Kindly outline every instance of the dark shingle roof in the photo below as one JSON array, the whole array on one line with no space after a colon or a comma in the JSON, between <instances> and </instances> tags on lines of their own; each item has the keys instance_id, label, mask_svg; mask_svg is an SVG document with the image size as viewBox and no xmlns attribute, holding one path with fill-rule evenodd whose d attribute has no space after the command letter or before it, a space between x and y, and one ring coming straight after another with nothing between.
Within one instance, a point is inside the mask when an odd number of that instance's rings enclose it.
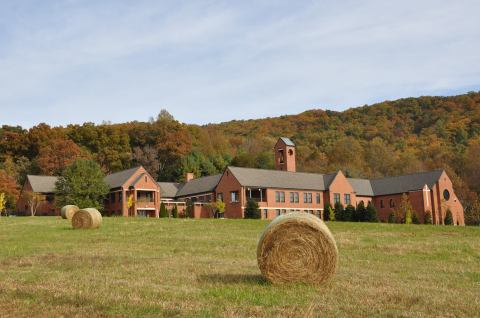
<instances>
[{"instance_id":1,"label":"dark shingle roof","mask_svg":"<svg viewBox=\"0 0 480 318\"><path fill-rule=\"evenodd\" d=\"M346 178L352 186L357 195L362 196L374 196L374 193L371 184L370 180L366 179L365 179Z\"/></svg>"},{"instance_id":2,"label":"dark shingle roof","mask_svg":"<svg viewBox=\"0 0 480 318\"><path fill-rule=\"evenodd\" d=\"M280 138L287 146L291 146L295 147L295 144L291 141L292 140L286 137L280 137Z\"/></svg>"},{"instance_id":3,"label":"dark shingle roof","mask_svg":"<svg viewBox=\"0 0 480 318\"><path fill-rule=\"evenodd\" d=\"M137 167L107 175L104 179L105 183L107 183L111 189L121 187L137 170L141 167Z\"/></svg>"},{"instance_id":4,"label":"dark shingle roof","mask_svg":"<svg viewBox=\"0 0 480 318\"><path fill-rule=\"evenodd\" d=\"M58 177L54 176L46 176L28 175L27 178L32 188L33 193L34 192L41 193L53 193L55 190L55 184L58 179Z\"/></svg>"},{"instance_id":5,"label":"dark shingle roof","mask_svg":"<svg viewBox=\"0 0 480 318\"><path fill-rule=\"evenodd\" d=\"M378 179L370 180L374 195L384 195L391 194L404 193L410 191L421 190L425 184L429 187L432 188L434 184L438 181L440 177L444 170L436 170L428 172L423 172L405 175L393 177L389 177Z\"/></svg>"},{"instance_id":6,"label":"dark shingle roof","mask_svg":"<svg viewBox=\"0 0 480 318\"><path fill-rule=\"evenodd\" d=\"M183 185L179 190L176 195L178 197L183 196L187 196L214 191L219 182L222 175L218 173L217 175L207 176L194 179Z\"/></svg>"},{"instance_id":7,"label":"dark shingle roof","mask_svg":"<svg viewBox=\"0 0 480 318\"><path fill-rule=\"evenodd\" d=\"M273 188L293 189L326 190L325 186L324 175L320 174L293 172L248 168L230 167L228 168L237 179L242 186Z\"/></svg>"},{"instance_id":8,"label":"dark shingle roof","mask_svg":"<svg viewBox=\"0 0 480 318\"><path fill-rule=\"evenodd\" d=\"M164 182L157 182L160 187L161 197L164 198L174 198L176 195L181 185L180 183Z\"/></svg>"}]
</instances>

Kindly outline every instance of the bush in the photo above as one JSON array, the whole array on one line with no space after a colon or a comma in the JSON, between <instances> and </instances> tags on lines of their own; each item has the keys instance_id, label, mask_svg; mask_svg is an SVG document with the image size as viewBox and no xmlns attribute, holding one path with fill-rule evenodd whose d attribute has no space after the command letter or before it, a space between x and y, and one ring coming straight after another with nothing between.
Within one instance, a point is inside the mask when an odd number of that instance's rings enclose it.
<instances>
[{"instance_id":1,"label":"bush","mask_svg":"<svg viewBox=\"0 0 480 318\"><path fill-rule=\"evenodd\" d=\"M178 208L176 204L175 204L171 211L171 214L173 218L178 218Z\"/></svg>"},{"instance_id":2,"label":"bush","mask_svg":"<svg viewBox=\"0 0 480 318\"><path fill-rule=\"evenodd\" d=\"M336 202L334 206L334 211L336 220L343 221L344 221L344 209L343 205L339 202Z\"/></svg>"},{"instance_id":3,"label":"bush","mask_svg":"<svg viewBox=\"0 0 480 318\"><path fill-rule=\"evenodd\" d=\"M355 209L352 205L348 205L344 211L343 216L343 220L346 221L352 221L352 219L355 213Z\"/></svg>"},{"instance_id":4,"label":"bush","mask_svg":"<svg viewBox=\"0 0 480 318\"><path fill-rule=\"evenodd\" d=\"M245 216L243 216L247 219L260 219L261 217L261 212L260 210L257 202L253 200L248 200L247 205L245 209Z\"/></svg>"},{"instance_id":5,"label":"bush","mask_svg":"<svg viewBox=\"0 0 480 318\"><path fill-rule=\"evenodd\" d=\"M411 224L412 222L412 214L411 210L407 209L405 212L404 223L407 224Z\"/></svg>"},{"instance_id":6,"label":"bush","mask_svg":"<svg viewBox=\"0 0 480 318\"><path fill-rule=\"evenodd\" d=\"M394 212L391 212L388 217L388 223L396 223L396 218Z\"/></svg>"},{"instance_id":7,"label":"bush","mask_svg":"<svg viewBox=\"0 0 480 318\"><path fill-rule=\"evenodd\" d=\"M370 222L378 222L377 211L375 207L371 201L370 201L367 206L367 211L365 221Z\"/></svg>"},{"instance_id":8,"label":"bush","mask_svg":"<svg viewBox=\"0 0 480 318\"><path fill-rule=\"evenodd\" d=\"M424 220L424 224L432 224L432 215L430 211L428 211L425 213Z\"/></svg>"},{"instance_id":9,"label":"bush","mask_svg":"<svg viewBox=\"0 0 480 318\"><path fill-rule=\"evenodd\" d=\"M447 209L446 216L444 222L445 225L453 225L453 217L452 213L450 209Z\"/></svg>"},{"instance_id":10,"label":"bush","mask_svg":"<svg viewBox=\"0 0 480 318\"><path fill-rule=\"evenodd\" d=\"M160 211L159 216L161 218L165 218L169 217L168 211L164 203L162 202L160 207Z\"/></svg>"},{"instance_id":11,"label":"bush","mask_svg":"<svg viewBox=\"0 0 480 318\"><path fill-rule=\"evenodd\" d=\"M363 201L361 201L358 205L352 218L352 221L359 222L366 221L367 217L367 210Z\"/></svg>"},{"instance_id":12,"label":"bush","mask_svg":"<svg viewBox=\"0 0 480 318\"><path fill-rule=\"evenodd\" d=\"M330 214L331 205L328 203L326 203L324 207L323 214L323 220L326 221L331 221Z\"/></svg>"},{"instance_id":13,"label":"bush","mask_svg":"<svg viewBox=\"0 0 480 318\"><path fill-rule=\"evenodd\" d=\"M415 211L412 216L412 223L415 224L420 224L420 222L416 213Z\"/></svg>"},{"instance_id":14,"label":"bush","mask_svg":"<svg viewBox=\"0 0 480 318\"><path fill-rule=\"evenodd\" d=\"M328 210L329 218L330 221L335 221L336 219L335 210L331 207L333 206L329 206Z\"/></svg>"},{"instance_id":15,"label":"bush","mask_svg":"<svg viewBox=\"0 0 480 318\"><path fill-rule=\"evenodd\" d=\"M472 204L466 207L465 212L465 224L468 225L480 226L480 201L477 201Z\"/></svg>"}]
</instances>

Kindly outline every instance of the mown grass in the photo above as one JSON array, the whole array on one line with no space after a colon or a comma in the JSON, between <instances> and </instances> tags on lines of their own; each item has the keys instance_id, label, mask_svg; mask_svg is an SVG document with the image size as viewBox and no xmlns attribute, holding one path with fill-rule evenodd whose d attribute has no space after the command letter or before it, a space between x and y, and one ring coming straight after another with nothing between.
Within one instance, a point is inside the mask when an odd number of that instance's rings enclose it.
<instances>
[{"instance_id":1,"label":"mown grass","mask_svg":"<svg viewBox=\"0 0 480 318\"><path fill-rule=\"evenodd\" d=\"M163 316L196 317L262 317L266 316L301 317L400 317L472 317L480 314L480 228L380 224L328 223L336 239L340 254L339 271L332 281L321 287L300 284L272 285L261 278L256 262L256 243L267 222L251 220L204 220L120 218L105 218L101 230L71 230L68 222L57 218L44 217L4 218L0 219L0 317L159 317Z\"/></svg>"}]
</instances>

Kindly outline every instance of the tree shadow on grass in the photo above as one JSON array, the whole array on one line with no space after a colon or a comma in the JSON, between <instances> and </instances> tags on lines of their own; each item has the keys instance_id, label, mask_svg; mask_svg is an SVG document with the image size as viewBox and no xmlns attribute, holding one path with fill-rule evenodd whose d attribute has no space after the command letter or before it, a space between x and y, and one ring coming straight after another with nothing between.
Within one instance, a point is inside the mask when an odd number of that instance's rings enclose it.
<instances>
[{"instance_id":1,"label":"tree shadow on grass","mask_svg":"<svg viewBox=\"0 0 480 318\"><path fill-rule=\"evenodd\" d=\"M271 284L260 275L258 274L255 275L251 274L225 274L215 273L213 274L206 274L197 276L197 281L204 283L210 283L233 284L241 284L260 285L264 285Z\"/></svg>"}]
</instances>

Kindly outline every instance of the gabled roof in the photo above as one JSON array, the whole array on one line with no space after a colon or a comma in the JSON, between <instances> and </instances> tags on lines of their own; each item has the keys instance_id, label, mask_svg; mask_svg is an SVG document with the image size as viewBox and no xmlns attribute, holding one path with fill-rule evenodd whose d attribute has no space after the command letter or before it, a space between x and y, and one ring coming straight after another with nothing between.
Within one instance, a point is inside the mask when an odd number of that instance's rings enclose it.
<instances>
[{"instance_id":1,"label":"gabled roof","mask_svg":"<svg viewBox=\"0 0 480 318\"><path fill-rule=\"evenodd\" d=\"M58 177L54 176L43 176L31 175L27 175L27 179L32 187L32 191L38 193L51 193L55 192L55 184L58 179Z\"/></svg>"},{"instance_id":2,"label":"gabled roof","mask_svg":"<svg viewBox=\"0 0 480 318\"><path fill-rule=\"evenodd\" d=\"M280 137L281 140L288 146L296 147L295 146L295 144L291 141L292 140L286 137Z\"/></svg>"},{"instance_id":3,"label":"gabled roof","mask_svg":"<svg viewBox=\"0 0 480 318\"><path fill-rule=\"evenodd\" d=\"M324 175L320 174L309 173L293 172L273 170L234 167L227 167L240 183L243 186L270 188L295 189L320 190L326 190L325 184Z\"/></svg>"},{"instance_id":4,"label":"gabled roof","mask_svg":"<svg viewBox=\"0 0 480 318\"><path fill-rule=\"evenodd\" d=\"M393 177L389 177L377 179L370 180L374 195L382 195L403 193L411 191L421 190L426 184L430 189L439 180L444 170L436 170L428 172L423 172Z\"/></svg>"},{"instance_id":5,"label":"gabled roof","mask_svg":"<svg viewBox=\"0 0 480 318\"><path fill-rule=\"evenodd\" d=\"M107 183L108 186L109 184L110 189L115 188L121 187L129 178L133 176L138 169L140 169L140 167L135 167L130 169L121 171L111 174L107 175L104 179L105 183Z\"/></svg>"},{"instance_id":6,"label":"gabled roof","mask_svg":"<svg viewBox=\"0 0 480 318\"><path fill-rule=\"evenodd\" d=\"M184 184L183 185L176 194L177 197L194 195L195 194L205 193L214 191L220 180L222 174L216 174L218 175L207 176L194 179Z\"/></svg>"},{"instance_id":7,"label":"gabled roof","mask_svg":"<svg viewBox=\"0 0 480 318\"><path fill-rule=\"evenodd\" d=\"M164 198L174 198L176 195L179 189L179 188L183 185L179 183L167 182L157 182L160 188L161 197Z\"/></svg>"},{"instance_id":8,"label":"gabled roof","mask_svg":"<svg viewBox=\"0 0 480 318\"><path fill-rule=\"evenodd\" d=\"M328 174L324 174L323 176L324 182L324 187L326 191L328 189L335 178L340 172L341 171L336 171L338 172Z\"/></svg>"},{"instance_id":9,"label":"gabled roof","mask_svg":"<svg viewBox=\"0 0 480 318\"><path fill-rule=\"evenodd\" d=\"M374 196L374 193L371 184L370 180L366 179L365 179L346 178L352 186L357 195L362 196Z\"/></svg>"}]
</instances>

